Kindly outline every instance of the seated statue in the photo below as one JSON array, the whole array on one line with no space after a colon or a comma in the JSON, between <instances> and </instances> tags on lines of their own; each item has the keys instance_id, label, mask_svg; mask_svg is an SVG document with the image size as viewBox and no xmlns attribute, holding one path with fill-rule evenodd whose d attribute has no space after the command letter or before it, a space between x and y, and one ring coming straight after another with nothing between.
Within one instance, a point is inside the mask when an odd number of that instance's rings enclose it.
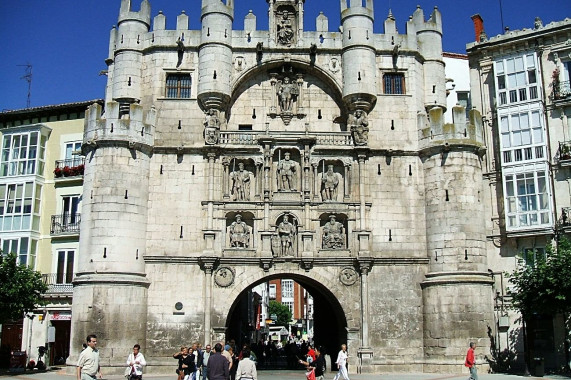
<instances>
[{"instance_id":1,"label":"seated statue","mask_svg":"<svg viewBox=\"0 0 571 380\"><path fill-rule=\"evenodd\" d=\"M242 219L241 215L237 213L236 219L230 226L230 243L231 247L236 248L249 248L250 231L247 225Z\"/></svg>"},{"instance_id":2,"label":"seated statue","mask_svg":"<svg viewBox=\"0 0 571 380\"><path fill-rule=\"evenodd\" d=\"M345 249L346 247L345 229L341 223L336 221L336 217L334 215L330 215L330 220L322 229L323 234L322 247L325 249Z\"/></svg>"}]
</instances>

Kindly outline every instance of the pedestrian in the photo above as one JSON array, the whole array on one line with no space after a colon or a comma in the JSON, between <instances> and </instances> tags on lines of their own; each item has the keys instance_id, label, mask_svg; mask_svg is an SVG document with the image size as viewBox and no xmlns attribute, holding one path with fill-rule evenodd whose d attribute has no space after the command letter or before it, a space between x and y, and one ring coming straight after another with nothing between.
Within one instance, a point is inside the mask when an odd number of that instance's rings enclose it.
<instances>
[{"instance_id":1,"label":"pedestrian","mask_svg":"<svg viewBox=\"0 0 571 380\"><path fill-rule=\"evenodd\" d=\"M140 345L136 343L133 347L133 353L129 354L127 360L127 364L129 367L129 373L128 380L142 380L143 371L143 367L146 365L146 361L142 353L140 353Z\"/></svg>"},{"instance_id":2,"label":"pedestrian","mask_svg":"<svg viewBox=\"0 0 571 380\"><path fill-rule=\"evenodd\" d=\"M208 361L211 354L211 345L207 344L205 348L205 350L202 355L202 360L200 364L201 369L202 373L202 380L207 380L209 379L208 372Z\"/></svg>"},{"instance_id":3,"label":"pedestrian","mask_svg":"<svg viewBox=\"0 0 571 380\"><path fill-rule=\"evenodd\" d=\"M96 347L97 343L97 336L92 334L87 336L86 340L87 346L80 354L77 365L77 380L89 380L96 379L96 376L98 373L101 380L102 376L99 359L99 352Z\"/></svg>"},{"instance_id":4,"label":"pedestrian","mask_svg":"<svg viewBox=\"0 0 571 380\"><path fill-rule=\"evenodd\" d=\"M173 358L178 359L178 365L177 374L179 374L179 379L184 380L190 380L191 372L194 367L194 357L189 355L189 351L186 346L182 346L179 352L173 354Z\"/></svg>"},{"instance_id":5,"label":"pedestrian","mask_svg":"<svg viewBox=\"0 0 571 380\"><path fill-rule=\"evenodd\" d=\"M326 369L325 353L323 348L316 346L314 349L315 359L310 362L308 361L299 360L299 363L307 366L308 370L314 367L315 371L315 380L323 380Z\"/></svg>"},{"instance_id":6,"label":"pedestrian","mask_svg":"<svg viewBox=\"0 0 571 380\"><path fill-rule=\"evenodd\" d=\"M192 349L194 356L195 372L192 373L192 380L199 380L200 375L199 374L200 364L202 360L202 357L203 353L198 342L197 342L192 345Z\"/></svg>"},{"instance_id":7,"label":"pedestrian","mask_svg":"<svg viewBox=\"0 0 571 380\"><path fill-rule=\"evenodd\" d=\"M469 348L466 355L465 366L469 368L470 374L470 375L469 379L478 380L478 378L475 360L475 351L476 345L473 341L469 343Z\"/></svg>"},{"instance_id":8,"label":"pedestrian","mask_svg":"<svg viewBox=\"0 0 571 380\"><path fill-rule=\"evenodd\" d=\"M229 363L227 359L222 355L223 348L221 343L216 343L214 349L215 353L211 354L208 360L207 368L209 380L228 380L229 376Z\"/></svg>"},{"instance_id":9,"label":"pedestrian","mask_svg":"<svg viewBox=\"0 0 571 380\"><path fill-rule=\"evenodd\" d=\"M255 362L251 360L251 350L247 347L242 350L242 360L239 361L237 368L236 374L235 376L236 380L257 380L257 375L256 366Z\"/></svg>"},{"instance_id":10,"label":"pedestrian","mask_svg":"<svg viewBox=\"0 0 571 380\"><path fill-rule=\"evenodd\" d=\"M232 356L229 352L229 351L231 347L229 344L226 344L221 354L228 360L229 364L229 369L231 369L233 364Z\"/></svg>"},{"instance_id":11,"label":"pedestrian","mask_svg":"<svg viewBox=\"0 0 571 380\"><path fill-rule=\"evenodd\" d=\"M334 378L334 380L337 380L342 376L344 380L349 380L347 369L346 364L347 366L347 357L348 359L346 343L341 345L341 350L339 351L337 359L335 363L337 364L338 368L338 372Z\"/></svg>"}]
</instances>

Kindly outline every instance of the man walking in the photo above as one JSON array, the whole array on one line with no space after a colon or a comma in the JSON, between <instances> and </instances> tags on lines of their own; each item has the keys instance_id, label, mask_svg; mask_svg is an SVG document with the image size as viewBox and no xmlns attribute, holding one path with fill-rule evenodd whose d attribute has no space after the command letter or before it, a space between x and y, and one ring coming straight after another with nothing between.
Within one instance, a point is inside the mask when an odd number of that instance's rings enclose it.
<instances>
[{"instance_id":1,"label":"man walking","mask_svg":"<svg viewBox=\"0 0 571 380\"><path fill-rule=\"evenodd\" d=\"M200 364L202 373L202 380L207 380L209 379L208 370L208 363L211 353L211 345L207 344L202 356L202 360Z\"/></svg>"},{"instance_id":2,"label":"man walking","mask_svg":"<svg viewBox=\"0 0 571 380\"><path fill-rule=\"evenodd\" d=\"M81 353L78 360L77 367L77 380L91 380L96 379L96 375L99 374L99 378L102 379L102 375L99 362L99 352L96 348L97 343L97 339L96 335L88 335L86 339L87 346Z\"/></svg>"},{"instance_id":3,"label":"man walking","mask_svg":"<svg viewBox=\"0 0 571 380\"><path fill-rule=\"evenodd\" d=\"M470 342L468 351L467 352L465 363L465 366L469 368L470 374L469 380L478 380L477 370L475 364L475 351L476 345L474 342Z\"/></svg>"},{"instance_id":4,"label":"man walking","mask_svg":"<svg viewBox=\"0 0 571 380\"><path fill-rule=\"evenodd\" d=\"M208 360L207 367L208 376L209 380L228 380L229 376L229 362L222 354L223 347L220 343L216 343L214 349L215 353L211 354Z\"/></svg>"}]
</instances>

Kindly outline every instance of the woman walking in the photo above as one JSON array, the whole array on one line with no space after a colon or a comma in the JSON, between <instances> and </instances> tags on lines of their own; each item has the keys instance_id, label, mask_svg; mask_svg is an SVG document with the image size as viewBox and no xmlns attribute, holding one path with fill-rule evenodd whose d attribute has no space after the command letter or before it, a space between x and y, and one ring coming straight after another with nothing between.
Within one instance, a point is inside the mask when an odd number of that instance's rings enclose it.
<instances>
[{"instance_id":1,"label":"woman walking","mask_svg":"<svg viewBox=\"0 0 571 380\"><path fill-rule=\"evenodd\" d=\"M347 364L347 360L348 356L347 352L347 348L345 344L342 344L336 362L337 365L339 370L335 377L334 376L334 380L338 380L342 376L344 380L350 380L348 376L346 364Z\"/></svg>"}]
</instances>

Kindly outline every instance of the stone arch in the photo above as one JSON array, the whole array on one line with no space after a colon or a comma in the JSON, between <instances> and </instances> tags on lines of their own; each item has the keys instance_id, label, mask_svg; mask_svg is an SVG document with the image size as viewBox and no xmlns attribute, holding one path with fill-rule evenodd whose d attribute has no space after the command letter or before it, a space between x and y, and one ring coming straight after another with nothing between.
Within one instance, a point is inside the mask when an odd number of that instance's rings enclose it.
<instances>
[{"instance_id":1,"label":"stone arch","mask_svg":"<svg viewBox=\"0 0 571 380\"><path fill-rule=\"evenodd\" d=\"M278 269L274 269L269 273L259 271L255 274L249 272L247 276L236 276L236 281L225 295L224 310L220 310L221 323L219 331L224 330L225 339L236 338L230 336L232 329L232 320L234 312L238 309L241 298L251 289L257 285L275 279L293 279L312 294L316 303L316 329L315 344L327 346L327 353L333 355L337 352L339 344L347 342L352 352L356 352L359 345L358 333L354 333L361 330L359 312L352 303L359 297L359 288L357 284L350 286L341 285L338 280L339 276L331 276L331 272L324 268L316 269L308 273L299 268L292 265ZM318 323L327 324L326 319L330 319L332 323L319 329ZM321 310L317 310L318 305ZM222 335L217 338L222 339Z\"/></svg>"}]
</instances>

